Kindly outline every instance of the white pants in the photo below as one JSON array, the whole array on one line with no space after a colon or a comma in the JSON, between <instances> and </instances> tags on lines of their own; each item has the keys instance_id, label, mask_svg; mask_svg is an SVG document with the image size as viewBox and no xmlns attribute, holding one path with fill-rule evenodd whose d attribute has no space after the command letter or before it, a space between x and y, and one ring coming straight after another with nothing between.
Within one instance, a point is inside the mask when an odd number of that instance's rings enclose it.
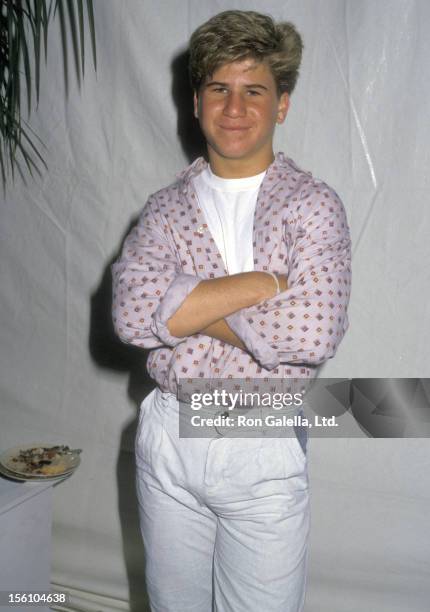
<instances>
[{"instance_id":1,"label":"white pants","mask_svg":"<svg viewBox=\"0 0 430 612\"><path fill-rule=\"evenodd\" d=\"M168 396L157 389L147 396L141 406L136 442L136 479L141 528L146 558L146 584L152 612L299 612L303 609L307 566L307 547L310 523L307 459L296 437L270 438L178 438L178 414Z\"/></svg>"}]
</instances>

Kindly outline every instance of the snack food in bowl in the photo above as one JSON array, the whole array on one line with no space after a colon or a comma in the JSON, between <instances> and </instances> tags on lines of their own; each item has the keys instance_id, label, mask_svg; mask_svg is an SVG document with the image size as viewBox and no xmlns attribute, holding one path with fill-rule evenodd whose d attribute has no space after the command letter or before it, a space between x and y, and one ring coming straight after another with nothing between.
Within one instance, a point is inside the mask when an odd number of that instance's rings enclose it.
<instances>
[{"instance_id":1,"label":"snack food in bowl","mask_svg":"<svg viewBox=\"0 0 430 612\"><path fill-rule=\"evenodd\" d=\"M11 450L2 457L2 464L9 470L17 474L28 475L53 476L59 474L64 474L76 468L79 463L79 450L72 451L68 446L61 445L53 446L45 446L41 445L15 449Z\"/></svg>"}]
</instances>

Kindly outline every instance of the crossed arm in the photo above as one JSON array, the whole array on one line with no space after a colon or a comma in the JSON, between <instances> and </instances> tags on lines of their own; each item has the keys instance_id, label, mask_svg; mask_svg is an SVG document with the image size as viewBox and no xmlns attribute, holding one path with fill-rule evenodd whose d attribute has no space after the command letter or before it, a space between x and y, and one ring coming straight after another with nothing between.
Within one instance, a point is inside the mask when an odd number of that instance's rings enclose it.
<instances>
[{"instance_id":1,"label":"crossed arm","mask_svg":"<svg viewBox=\"0 0 430 612\"><path fill-rule=\"evenodd\" d=\"M189 336L199 332L210 337L215 338L242 349L246 349L245 345L232 330L225 319L225 317L243 308L253 306L275 295L277 287L272 276L264 272L247 272L203 281L198 284L188 296L166 324L172 336L181 337ZM280 290L284 291L288 288L286 276L277 275Z\"/></svg>"},{"instance_id":2,"label":"crossed arm","mask_svg":"<svg viewBox=\"0 0 430 612\"><path fill-rule=\"evenodd\" d=\"M173 347L195 334L200 333L246 350L264 367L271 371L281 363L305 363L317 365L333 357L348 326L347 311L350 288L350 241L345 211L335 192L323 186L303 195L295 223L286 227L286 234L292 246L289 254L288 277L278 275L281 291L277 297L273 276L264 272L249 272L207 280L181 270L176 253L163 229L163 219L152 201L145 207L137 224L126 238L121 257L113 266L113 326L122 341L144 348Z\"/></svg>"}]
</instances>

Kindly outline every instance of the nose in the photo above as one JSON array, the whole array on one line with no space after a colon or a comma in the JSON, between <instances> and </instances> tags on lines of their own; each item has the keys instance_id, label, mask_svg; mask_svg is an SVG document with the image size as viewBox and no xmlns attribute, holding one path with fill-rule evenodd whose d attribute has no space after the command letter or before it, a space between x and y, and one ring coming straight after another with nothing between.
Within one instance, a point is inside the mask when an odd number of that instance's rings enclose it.
<instances>
[{"instance_id":1,"label":"nose","mask_svg":"<svg viewBox=\"0 0 430 612\"><path fill-rule=\"evenodd\" d=\"M246 108L245 101L242 95L238 92L230 91L228 95L225 99L224 114L230 117L243 117L246 113Z\"/></svg>"}]
</instances>

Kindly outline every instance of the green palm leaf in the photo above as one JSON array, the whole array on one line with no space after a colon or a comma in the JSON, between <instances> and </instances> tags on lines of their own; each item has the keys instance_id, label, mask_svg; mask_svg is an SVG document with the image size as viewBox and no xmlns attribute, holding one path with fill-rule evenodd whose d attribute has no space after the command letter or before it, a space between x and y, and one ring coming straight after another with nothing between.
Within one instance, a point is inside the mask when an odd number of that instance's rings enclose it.
<instances>
[{"instance_id":1,"label":"green palm leaf","mask_svg":"<svg viewBox=\"0 0 430 612\"><path fill-rule=\"evenodd\" d=\"M22 161L24 161L28 171L33 178L33 170L40 174L39 163L48 168L35 143L43 144L27 123L23 119L21 113L21 79L25 88L28 117L32 108L32 92L34 86L38 105L40 92L41 41L43 36L45 63L47 62L48 28L51 20L57 15L60 28L63 54L63 62L66 96L68 95L68 35L71 39L77 84L79 88L85 67L85 21L83 0L0 0L0 171L4 190L10 172L14 181L15 165L23 179ZM86 0L87 22L90 34L94 68L96 71L96 45L93 7L92 0Z\"/></svg>"}]
</instances>

